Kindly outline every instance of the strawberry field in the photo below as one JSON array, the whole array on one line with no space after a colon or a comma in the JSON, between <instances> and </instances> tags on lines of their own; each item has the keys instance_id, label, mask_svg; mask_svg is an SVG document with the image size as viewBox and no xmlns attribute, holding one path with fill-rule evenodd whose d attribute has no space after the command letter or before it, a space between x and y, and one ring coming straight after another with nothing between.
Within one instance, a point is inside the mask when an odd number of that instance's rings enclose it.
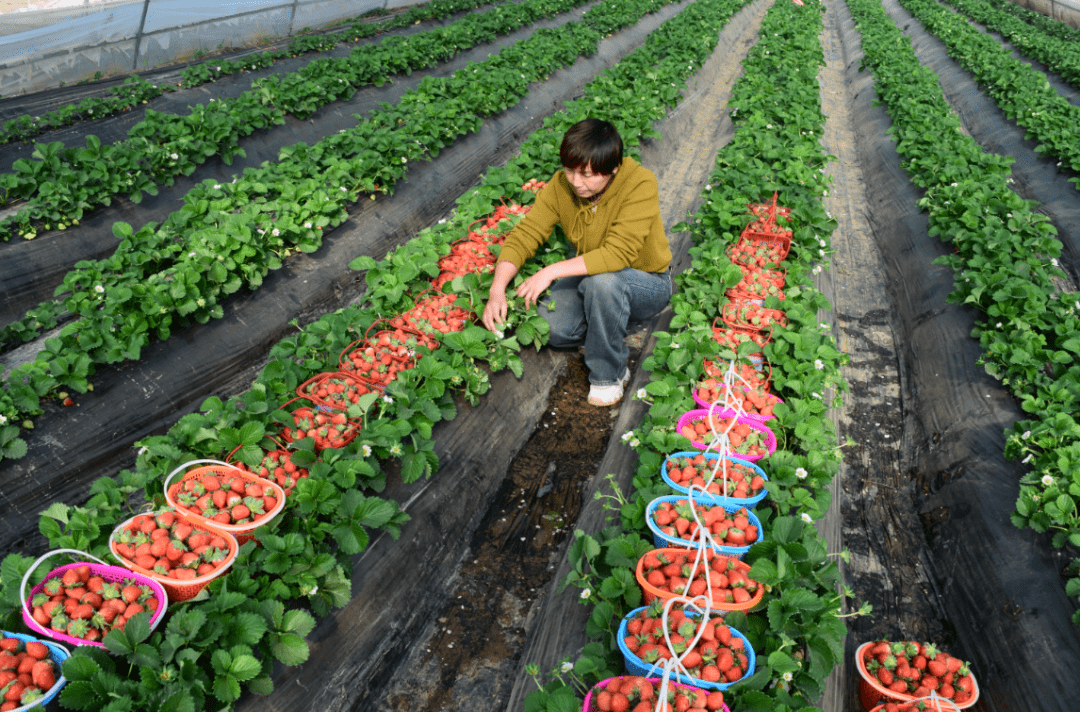
<instances>
[{"instance_id":1,"label":"strawberry field","mask_svg":"<svg viewBox=\"0 0 1080 712\"><path fill-rule=\"evenodd\" d=\"M1080 390L1080 91L1076 71L1080 31L1011 5L923 0L518 0L437 0L248 51L128 78L0 101L0 483L0 608L4 631L66 646L67 653L10 641L0 654L0 691L17 706L29 685L66 679L49 710L501 710L658 709L670 686L672 709L853 710L933 692L971 710L1073 709L1069 692L1080 658L1080 428L1075 421ZM546 322L517 303L502 333L477 323L500 244L557 169L561 133L589 115L615 122L631 154L656 174L677 277L670 308L632 329L631 381L622 404L606 410L586 406L582 356L546 348ZM560 231L520 275L571 255ZM684 594L709 601L705 610L663 604Z\"/></svg>"}]
</instances>

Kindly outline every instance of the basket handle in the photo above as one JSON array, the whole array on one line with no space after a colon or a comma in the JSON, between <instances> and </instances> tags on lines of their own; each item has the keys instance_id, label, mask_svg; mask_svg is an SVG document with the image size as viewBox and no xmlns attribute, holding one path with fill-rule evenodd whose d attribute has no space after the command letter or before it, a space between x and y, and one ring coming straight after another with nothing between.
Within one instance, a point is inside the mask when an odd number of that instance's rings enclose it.
<instances>
[{"instance_id":1,"label":"basket handle","mask_svg":"<svg viewBox=\"0 0 1080 712\"><path fill-rule=\"evenodd\" d=\"M212 464L224 466L233 469L238 469L230 463L212 459L197 459L185 463L176 468L166 477L163 488L166 493L168 492L170 481L178 473L191 465L202 464Z\"/></svg>"},{"instance_id":2,"label":"basket handle","mask_svg":"<svg viewBox=\"0 0 1080 712\"><path fill-rule=\"evenodd\" d=\"M108 566L105 562L90 554L77 549L58 549L47 552L38 558L30 567L24 575L20 585L19 591L22 605L25 610L26 606L26 586L33 572L42 561L56 554L63 553L70 553L75 554L92 559L100 564Z\"/></svg>"}]
</instances>

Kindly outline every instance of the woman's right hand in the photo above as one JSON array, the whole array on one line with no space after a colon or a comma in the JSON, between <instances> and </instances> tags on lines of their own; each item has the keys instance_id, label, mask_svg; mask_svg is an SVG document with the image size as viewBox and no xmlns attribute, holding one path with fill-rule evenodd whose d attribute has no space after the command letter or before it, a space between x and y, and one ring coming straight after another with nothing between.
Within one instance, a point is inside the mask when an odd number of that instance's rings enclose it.
<instances>
[{"instance_id":1,"label":"woman's right hand","mask_svg":"<svg viewBox=\"0 0 1080 712\"><path fill-rule=\"evenodd\" d=\"M485 306L482 316L482 321L485 327L494 332L498 331L497 327L505 321L507 315L508 307L505 290L497 290L493 289L489 294L489 298Z\"/></svg>"}]
</instances>

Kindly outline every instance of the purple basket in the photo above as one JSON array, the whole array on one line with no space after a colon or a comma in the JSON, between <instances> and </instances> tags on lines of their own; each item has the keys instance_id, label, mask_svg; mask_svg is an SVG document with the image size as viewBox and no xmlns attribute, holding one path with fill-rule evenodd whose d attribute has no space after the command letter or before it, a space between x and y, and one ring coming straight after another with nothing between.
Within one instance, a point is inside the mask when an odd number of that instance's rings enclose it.
<instances>
[{"instance_id":1,"label":"purple basket","mask_svg":"<svg viewBox=\"0 0 1080 712\"><path fill-rule=\"evenodd\" d=\"M582 712L596 712L591 706L593 694L603 690L610 681L614 679L622 679L626 676L620 676L616 678L608 678L596 684L585 697ZM673 680L669 680L669 685L686 690L695 690L709 694L709 691L695 686L679 683ZM645 678L654 685L654 690L658 689L661 683L661 678ZM730 712L726 702L718 712Z\"/></svg>"},{"instance_id":2,"label":"purple basket","mask_svg":"<svg viewBox=\"0 0 1080 712\"><path fill-rule=\"evenodd\" d=\"M70 553L93 561L80 561L54 569L37 585L30 592L30 599L42 591L46 582L51 579L63 576L66 571L83 565L89 565L91 574L113 583L125 580L134 580L140 585L146 585L150 587L158 601L158 607L150 618L150 630L153 631L163 618L167 608L168 598L164 589L157 581L120 566L111 566L91 555L81 551L72 549L58 549L46 553L34 562L24 576L19 590L22 602L22 616L25 624L35 632L72 645L87 645L104 647L102 642L78 638L43 627L33 619L32 612L26 593L26 586L32 573L42 561L51 556L61 553Z\"/></svg>"},{"instance_id":3,"label":"purple basket","mask_svg":"<svg viewBox=\"0 0 1080 712\"><path fill-rule=\"evenodd\" d=\"M777 445L775 435L770 428L761 421L739 416L736 421L764 434L767 456L774 453ZM681 416L676 427L676 431L680 436L684 427L707 417L710 413L710 409L696 409L688 411ZM766 456L744 454L733 450L730 455L749 462L755 462ZM717 412L713 411L713 415L720 417L734 417L736 412L729 410L721 410ZM691 440L692 445L699 450L706 450L707 446Z\"/></svg>"}]
</instances>

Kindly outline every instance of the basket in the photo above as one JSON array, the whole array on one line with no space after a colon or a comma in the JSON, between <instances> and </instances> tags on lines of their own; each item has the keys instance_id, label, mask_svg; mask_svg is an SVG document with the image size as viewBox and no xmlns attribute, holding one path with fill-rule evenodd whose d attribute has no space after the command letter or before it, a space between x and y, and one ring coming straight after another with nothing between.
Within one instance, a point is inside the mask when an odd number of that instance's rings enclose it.
<instances>
[{"instance_id":1,"label":"basket","mask_svg":"<svg viewBox=\"0 0 1080 712\"><path fill-rule=\"evenodd\" d=\"M682 594L676 594L656 588L648 583L644 570L644 562L649 553L657 552L674 555L683 554L693 558L695 551L683 548L662 548L651 551L639 558L636 569L636 578L644 593L643 601L648 606L656 597L665 600ZM738 603L719 601L712 597L710 606L713 610L728 611L748 611L755 607L762 601L765 590L763 585L759 584L757 591L750 601ZM736 569L747 576L751 568L750 565L733 557L721 556L726 560L734 561ZM710 565L706 561L705 566Z\"/></svg>"},{"instance_id":2,"label":"basket","mask_svg":"<svg viewBox=\"0 0 1080 712\"><path fill-rule=\"evenodd\" d=\"M722 691L753 675L756 662L756 657L749 640L740 632L732 627L732 635L742 639L745 652L748 659L747 669L742 678L733 682L710 682L695 678L688 678L679 674L672 674L672 680L677 683L703 689L718 690ZM633 610L621 620L617 640L619 648L623 655L627 670L630 674L647 677L655 674L658 668L643 661L626 647L624 640L627 636L627 624L635 615L647 607L640 607ZM688 613L689 616L696 617L693 613Z\"/></svg>"},{"instance_id":3,"label":"basket","mask_svg":"<svg viewBox=\"0 0 1080 712\"><path fill-rule=\"evenodd\" d=\"M787 319L780 310L767 309L770 312L774 311L780 312L780 316L776 316L769 313L764 315L764 323L758 324L742 321L737 312L740 306L750 304L765 310L760 299L746 301L729 301L723 305L721 312L721 318L724 323L735 329L761 331L772 327L775 323L785 328L788 323Z\"/></svg>"},{"instance_id":4,"label":"basket","mask_svg":"<svg viewBox=\"0 0 1080 712\"><path fill-rule=\"evenodd\" d=\"M263 456L256 468L269 467L266 463L268 457L277 456L278 467L282 469L282 473L278 473L276 467L273 472L268 471L268 476L261 475L261 468L259 473L242 461L234 462L233 457L243 445L239 445L226 456L226 463L235 468L254 474L259 477L274 482L283 488L286 498L290 496L298 481L309 476L309 469L296 466L293 473L284 472L283 463L287 460L291 463L291 451L277 440L268 436L268 438L278 447L273 450L263 450ZM293 484L287 484L289 475L293 476Z\"/></svg>"},{"instance_id":5,"label":"basket","mask_svg":"<svg viewBox=\"0 0 1080 712\"><path fill-rule=\"evenodd\" d=\"M699 392L700 388L695 387L692 392L693 399L701 408L706 409L718 407L713 402L707 401L699 396ZM765 415L755 412L744 411L743 417L764 422L775 417L772 415ZM772 394L766 392L765 397L768 402L774 405L783 403L782 399ZM743 390L747 392L751 389L742 385Z\"/></svg>"},{"instance_id":6,"label":"basket","mask_svg":"<svg viewBox=\"0 0 1080 712\"><path fill-rule=\"evenodd\" d=\"M775 435L770 428L761 421L738 416L735 423L744 425L765 435L765 444L767 452L766 456L734 453L732 455L749 462L755 462L775 452L777 446ZM710 409L694 409L683 414L677 423L676 433L681 434L684 427L692 424L707 417L710 413ZM728 410L712 411L713 416L729 418L735 416L734 411ZM691 440L692 445L699 450L707 450L708 446Z\"/></svg>"},{"instance_id":7,"label":"basket","mask_svg":"<svg viewBox=\"0 0 1080 712\"><path fill-rule=\"evenodd\" d=\"M204 459L190 461L174 469L166 478L164 484L166 501L179 515L193 523L208 525L233 535L240 545L254 538L254 531L272 521L284 508L286 495L282 487L271 481L227 463L215 460ZM240 524L227 524L217 522L182 508L177 500L177 493L185 482L193 480L199 481L211 475L238 476L254 484L272 488L276 501L275 506L257 521ZM194 465L199 466L185 472L178 482L170 486L172 479L184 469Z\"/></svg>"},{"instance_id":8,"label":"basket","mask_svg":"<svg viewBox=\"0 0 1080 712\"><path fill-rule=\"evenodd\" d=\"M688 499L685 495L668 495L655 498L646 507L646 522L653 535L654 543L657 548L673 548L692 549L698 546L697 542L670 536L660 530L653 518L653 513L661 502L672 502ZM748 551L751 545L739 547L715 544L711 547L716 553L741 559ZM764 540L764 533L761 522L753 511L747 508L747 516L750 523L757 528L759 535L755 544ZM700 502L695 499L695 503L704 506L721 506L730 513L739 510L742 506L718 505L712 505Z\"/></svg>"},{"instance_id":9,"label":"basket","mask_svg":"<svg viewBox=\"0 0 1080 712\"><path fill-rule=\"evenodd\" d=\"M856 664L860 677L859 696L864 709L868 712L881 704L881 700L897 702L910 702L925 698L920 698L910 695L889 690L880 684L865 668L863 661L863 650L875 642L868 642L859 646L856 652ZM971 677L974 687L972 697L964 703L955 703L948 699L948 704L941 705L943 710L951 709L950 705L962 710L972 706L978 701L980 690L978 683L973 673Z\"/></svg>"},{"instance_id":10,"label":"basket","mask_svg":"<svg viewBox=\"0 0 1080 712\"><path fill-rule=\"evenodd\" d=\"M768 494L767 490L763 490L758 494L752 497L742 499L734 497L708 493L695 489L694 496L695 501L703 504L752 508L762 501ZM689 489L678 484L669 476L667 464L671 459L687 457L693 457L702 453L707 460L719 460L720 454L713 452L680 451L667 456L661 469L661 477L667 485L685 497L689 497ZM749 461L733 457L729 457L724 458L735 464L750 468L768 482L768 477L764 470Z\"/></svg>"},{"instance_id":11,"label":"basket","mask_svg":"<svg viewBox=\"0 0 1080 712\"><path fill-rule=\"evenodd\" d=\"M602 691L611 680L616 679L622 679L626 676L619 676L616 678L608 678L597 683L587 694L583 703L582 712L597 712L592 707L592 699L594 691ZM701 690L701 688L690 685L682 684L672 681L668 684L686 690ZM646 678L654 685L654 689L658 689L661 682L661 678ZM725 703L717 712L730 712L730 708Z\"/></svg>"},{"instance_id":12,"label":"basket","mask_svg":"<svg viewBox=\"0 0 1080 712\"><path fill-rule=\"evenodd\" d=\"M20 640L24 643L39 642L45 645L48 649L50 657L62 671L62 665L70 656L70 652L60 644L46 640L42 640L30 635L6 631L1 631L3 638L14 638ZM36 709L44 709L44 706L56 698L67 681L60 672L55 684L48 690L42 698L34 702L14 708L13 712L25 712Z\"/></svg>"},{"instance_id":13,"label":"basket","mask_svg":"<svg viewBox=\"0 0 1080 712\"><path fill-rule=\"evenodd\" d=\"M933 694L927 697L916 698L914 702L921 702L925 704L925 712L956 712L964 707L947 698ZM882 703L868 711L871 712L887 712L887 703Z\"/></svg>"},{"instance_id":14,"label":"basket","mask_svg":"<svg viewBox=\"0 0 1080 712\"><path fill-rule=\"evenodd\" d=\"M312 401L318 405L339 410L346 410L358 401L360 396L372 392L382 394L385 387L357 375L339 372L322 372L309 379L296 388L297 395ZM325 392L321 389L325 386Z\"/></svg>"},{"instance_id":15,"label":"basket","mask_svg":"<svg viewBox=\"0 0 1080 712\"><path fill-rule=\"evenodd\" d=\"M281 425L281 440L286 444L309 436L298 428L296 424L296 419L314 419L318 414L333 415L338 414L345 415L346 423L335 426L327 424L332 428L336 427L339 431L339 438L342 442L337 447L343 447L349 444L357 437L363 426L362 422L356 422L348 417L343 411L328 406L315 404L308 399L298 396L283 404L279 409L289 414L293 419L294 426ZM316 453L333 445L324 443L316 437L314 441L314 449ZM307 400L311 405L302 405L291 411L285 411L286 407L299 400Z\"/></svg>"},{"instance_id":16,"label":"basket","mask_svg":"<svg viewBox=\"0 0 1080 712\"><path fill-rule=\"evenodd\" d=\"M196 529L219 536L224 539L229 550L227 558L215 571L193 579L183 581L166 577L138 566L119 554L115 547L115 538L118 532L128 527L139 514L117 525L110 536L109 543L111 554L127 568L152 579L160 584L164 589L170 602L176 603L192 599L211 581L224 574L236 559L239 544L233 535L216 527L200 523L192 524ZM149 513L155 516L164 511L176 511L169 508Z\"/></svg>"},{"instance_id":17,"label":"basket","mask_svg":"<svg viewBox=\"0 0 1080 712\"><path fill-rule=\"evenodd\" d=\"M87 553L73 549L58 549L45 553L33 563L24 575L19 590L22 603L22 616L24 622L30 630L71 645L87 645L103 647L103 643L98 641L89 641L45 628L34 619L28 600L42 592L47 581L53 578L62 577L67 570L88 564L92 575L99 576L107 582L118 582L128 579L134 579L138 584L147 585L152 589L159 604L150 619L150 630L153 631L163 618L167 608L168 599L165 589L159 582L141 574L133 572L121 566L113 566ZM79 561L54 569L26 595L26 586L33 572L43 560L59 553L70 553L93 561Z\"/></svg>"},{"instance_id":18,"label":"basket","mask_svg":"<svg viewBox=\"0 0 1080 712\"><path fill-rule=\"evenodd\" d=\"M771 364L760 354L752 354L748 357L738 357L743 360L738 365L747 367L738 369L740 376L748 382L756 385L761 388L767 393L771 390L771 377L772 373ZM705 376L722 380L724 376L730 361L722 359L707 359L703 359L703 369Z\"/></svg>"}]
</instances>

